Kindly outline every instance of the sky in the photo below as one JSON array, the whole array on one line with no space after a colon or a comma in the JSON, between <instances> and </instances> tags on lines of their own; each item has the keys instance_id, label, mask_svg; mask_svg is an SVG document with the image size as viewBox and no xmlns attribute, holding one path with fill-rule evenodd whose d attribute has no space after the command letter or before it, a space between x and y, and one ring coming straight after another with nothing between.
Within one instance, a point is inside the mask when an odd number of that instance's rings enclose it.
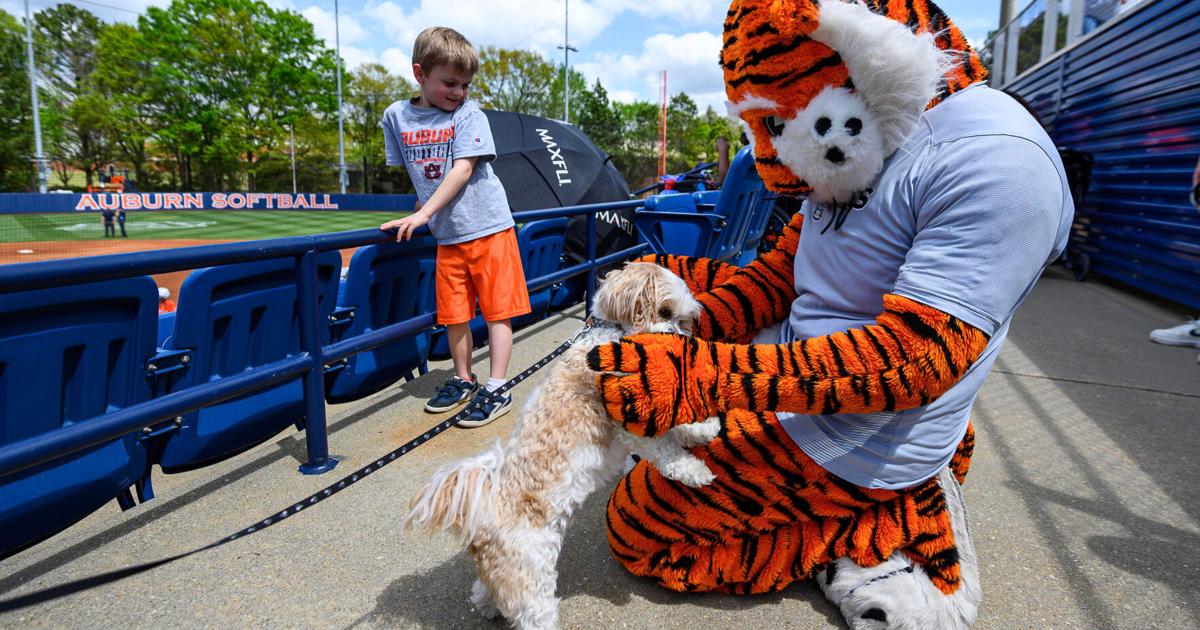
<instances>
[{"instance_id":1,"label":"sky","mask_svg":"<svg viewBox=\"0 0 1200 630\"><path fill-rule=\"evenodd\" d=\"M570 54L570 64L591 82L599 78L612 99L628 102L635 100L658 102L660 69L668 72L668 93L686 92L703 108L710 105L723 112L724 95L721 72L717 64L722 23L729 0L568 0L570 44L580 52ZM411 80L411 48L416 35L427 26L447 25L460 31L478 47L493 46L535 50L556 63L561 62L564 33L564 0L340 0L338 8L342 57L349 69L368 62L381 62L393 72ZM998 21L1000 3L995 0L943 0L938 3L974 44L981 43ZM269 5L302 13L314 25L315 33L333 47L335 42L334 0L266 0ZM72 0L107 21L133 22L147 6L165 6L170 0ZM0 8L18 16L23 14L22 0L0 0ZM59 3L55 0L28 0L33 11Z\"/></svg>"}]
</instances>

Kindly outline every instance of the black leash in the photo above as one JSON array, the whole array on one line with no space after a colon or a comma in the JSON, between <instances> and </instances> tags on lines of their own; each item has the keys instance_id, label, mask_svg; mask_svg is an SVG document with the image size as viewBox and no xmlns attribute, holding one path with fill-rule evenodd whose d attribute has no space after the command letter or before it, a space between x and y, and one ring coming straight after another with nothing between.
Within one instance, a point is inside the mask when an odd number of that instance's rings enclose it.
<instances>
[{"instance_id":1,"label":"black leash","mask_svg":"<svg viewBox=\"0 0 1200 630\"><path fill-rule=\"evenodd\" d=\"M492 392L483 389L478 397L458 413L434 426L421 435L336 482L272 515L221 539L202 547L162 559L80 579L0 602L0 612L7 612L24 608L133 576L165 564L212 549L271 527L331 497L410 452L455 425L480 405L508 391L566 351L592 325L590 320L586 326L550 353Z\"/></svg>"}]
</instances>

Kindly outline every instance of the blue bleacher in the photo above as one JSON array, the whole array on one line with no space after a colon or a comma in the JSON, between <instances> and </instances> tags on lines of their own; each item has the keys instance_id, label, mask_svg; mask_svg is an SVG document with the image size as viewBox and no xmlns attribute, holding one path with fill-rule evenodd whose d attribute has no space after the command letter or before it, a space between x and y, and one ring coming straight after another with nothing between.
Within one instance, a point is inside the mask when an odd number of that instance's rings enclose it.
<instances>
[{"instance_id":1,"label":"blue bleacher","mask_svg":"<svg viewBox=\"0 0 1200 630\"><path fill-rule=\"evenodd\" d=\"M434 275L437 244L435 239L426 235L403 243L387 243L359 248L351 259L346 278L340 293L335 318L334 334L336 339L349 338L435 310L434 293ZM424 374L431 341L431 331L424 330L398 342L349 357L343 366L335 366L326 376L326 397L329 402L339 403L355 400L379 391L402 378L410 378L415 368Z\"/></svg>"},{"instance_id":2,"label":"blue bleacher","mask_svg":"<svg viewBox=\"0 0 1200 630\"><path fill-rule=\"evenodd\" d=\"M191 350L190 364L158 392L168 393L298 354L300 350L295 262L291 257L199 269L190 275L181 286L173 331L162 346L168 350ZM304 427L304 403L301 383L297 379L265 391L227 401L187 414L179 431L166 436L158 462L166 473L187 470L213 463L257 445L291 426ZM318 288L318 321L328 322L336 301L341 265L340 253L333 251L320 254L317 260ZM329 343L329 328L322 325L320 343Z\"/></svg>"},{"instance_id":3,"label":"blue bleacher","mask_svg":"<svg viewBox=\"0 0 1200 630\"><path fill-rule=\"evenodd\" d=\"M645 210L637 211L635 222L639 231L655 253L704 257L744 264L752 259L758 240L762 237L773 201L755 168L753 152L745 146L734 157L721 189L687 194L671 193L649 197L645 201Z\"/></svg>"},{"instance_id":4,"label":"blue bleacher","mask_svg":"<svg viewBox=\"0 0 1200 630\"><path fill-rule=\"evenodd\" d=\"M0 446L73 425L148 399L150 395L146 370L148 360L155 355L154 335L157 310L157 295L155 282L146 276L89 284L85 292L76 287L27 291L5 295L0 302ZM129 489L135 485L140 499L151 499L149 455L141 435L129 435L17 473L0 484L0 558L57 533L115 498L124 510L134 505Z\"/></svg>"}]
</instances>

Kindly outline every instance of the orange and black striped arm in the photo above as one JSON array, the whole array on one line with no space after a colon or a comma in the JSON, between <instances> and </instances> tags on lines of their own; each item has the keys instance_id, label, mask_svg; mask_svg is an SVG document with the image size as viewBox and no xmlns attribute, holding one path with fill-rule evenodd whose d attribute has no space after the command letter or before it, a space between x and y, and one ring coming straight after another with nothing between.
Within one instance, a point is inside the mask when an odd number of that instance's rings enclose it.
<instances>
[{"instance_id":1,"label":"orange and black striped arm","mask_svg":"<svg viewBox=\"0 0 1200 630\"><path fill-rule=\"evenodd\" d=\"M632 262L649 263L663 267L682 279L695 296L709 291L716 286L730 279L740 268L735 265L710 258L683 256L671 254L654 254L644 256Z\"/></svg>"},{"instance_id":2,"label":"orange and black striped arm","mask_svg":"<svg viewBox=\"0 0 1200 630\"><path fill-rule=\"evenodd\" d=\"M796 295L794 280L794 262L804 216L798 212L781 232L776 247L744 267L739 268L726 279L705 293L697 294L696 299L705 308L694 330L697 338L716 341L746 342L758 331L787 317Z\"/></svg>"},{"instance_id":3,"label":"orange and black striped arm","mask_svg":"<svg viewBox=\"0 0 1200 630\"><path fill-rule=\"evenodd\" d=\"M987 345L989 336L955 317L902 296L884 295L884 312L875 319L877 323L841 333L784 344L743 345L708 342L682 336L659 334L639 335L591 349L588 356L590 369L607 373L598 375L598 385L609 414L630 432L652 436L679 424L701 421L729 409L741 408L756 411L783 411L808 414L865 413L906 409L927 405L959 381Z\"/></svg>"},{"instance_id":4,"label":"orange and black striped arm","mask_svg":"<svg viewBox=\"0 0 1200 630\"><path fill-rule=\"evenodd\" d=\"M793 280L795 254L798 247L803 216L797 213L780 234L776 248L743 268L713 259L670 255L651 255L640 258L637 262L649 262L664 267L684 280L704 309L695 327L695 334L699 339L734 342L748 340L755 332L785 318L796 295Z\"/></svg>"}]
</instances>

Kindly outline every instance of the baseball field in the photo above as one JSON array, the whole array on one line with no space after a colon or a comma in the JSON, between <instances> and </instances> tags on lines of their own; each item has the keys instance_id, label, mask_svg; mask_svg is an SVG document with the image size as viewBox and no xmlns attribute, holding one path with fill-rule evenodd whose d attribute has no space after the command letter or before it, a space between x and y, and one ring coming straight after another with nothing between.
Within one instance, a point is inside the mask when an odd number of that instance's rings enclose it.
<instances>
[{"instance_id":1,"label":"baseball field","mask_svg":"<svg viewBox=\"0 0 1200 630\"><path fill-rule=\"evenodd\" d=\"M144 211L128 211L125 229L128 236L123 238L118 225L115 237L105 237L100 213L0 214L0 264L17 263L209 244L315 234L376 227L383 222L404 215L396 212L222 210ZM179 286L188 271L154 276L160 285L168 287L174 295L178 295ZM348 265L352 249L342 252L343 265Z\"/></svg>"}]
</instances>

